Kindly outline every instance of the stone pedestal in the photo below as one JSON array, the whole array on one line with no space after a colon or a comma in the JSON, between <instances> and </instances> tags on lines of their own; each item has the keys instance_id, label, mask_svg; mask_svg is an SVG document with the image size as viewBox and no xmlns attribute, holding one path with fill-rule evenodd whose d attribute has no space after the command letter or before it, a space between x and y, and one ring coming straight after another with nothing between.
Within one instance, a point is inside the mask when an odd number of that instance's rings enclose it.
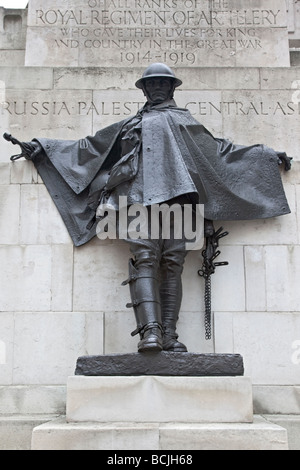
<instances>
[{"instance_id":1,"label":"stone pedestal","mask_svg":"<svg viewBox=\"0 0 300 470\"><path fill-rule=\"evenodd\" d=\"M250 378L244 377L169 377L149 376L129 377L72 377L68 378L67 395L67 422L106 422L165 423L169 422L194 423L215 423L252 422L253 417L252 402L252 390Z\"/></svg>"},{"instance_id":2,"label":"stone pedestal","mask_svg":"<svg viewBox=\"0 0 300 470\"><path fill-rule=\"evenodd\" d=\"M231 449L236 450L283 450L288 448L286 430L259 417L253 418L252 384L250 378L241 375L212 377L194 376L189 361L190 354L173 355L173 365L175 369L186 358L186 376L144 374L127 376L106 375L96 376L88 368L88 375L77 375L68 378L67 389L67 416L34 428L32 439L32 450L173 450ZM138 360L142 362L147 356L136 354L135 361L127 357L125 370L134 369ZM166 360L163 352L149 358L150 368L155 368L155 363ZM83 363L89 362L89 358L78 358L76 374ZM205 363L205 357L211 355L198 355L198 361ZM100 362L100 358L90 358L91 363ZM214 360L220 364L222 355ZM105 372L105 359L102 365ZM213 361L210 356L207 361ZM194 372L197 376L197 366Z\"/></svg>"}]
</instances>

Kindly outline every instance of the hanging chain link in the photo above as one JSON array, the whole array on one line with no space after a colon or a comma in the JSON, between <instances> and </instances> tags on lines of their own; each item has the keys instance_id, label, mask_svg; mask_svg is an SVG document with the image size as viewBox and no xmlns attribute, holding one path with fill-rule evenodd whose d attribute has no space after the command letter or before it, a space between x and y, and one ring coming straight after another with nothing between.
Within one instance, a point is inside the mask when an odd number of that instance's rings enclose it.
<instances>
[{"instance_id":1,"label":"hanging chain link","mask_svg":"<svg viewBox=\"0 0 300 470\"><path fill-rule=\"evenodd\" d=\"M205 328L205 339L210 340L212 336L212 324L211 320L212 316L211 307L211 276L215 271L216 266L224 266L230 264L227 262L213 262L219 256L221 252L217 249L219 245L219 239L220 239L228 235L228 232L222 232L223 227L221 227L211 235L206 237L206 246L202 253L203 259L203 263L202 268L198 271L198 275L204 278L205 282L204 303L205 301L205 316L204 320Z\"/></svg>"},{"instance_id":2,"label":"hanging chain link","mask_svg":"<svg viewBox=\"0 0 300 470\"><path fill-rule=\"evenodd\" d=\"M211 276L205 277L205 292L204 296L205 306L205 338L206 340L210 340L212 335L211 334L211 277L209 277Z\"/></svg>"}]
</instances>

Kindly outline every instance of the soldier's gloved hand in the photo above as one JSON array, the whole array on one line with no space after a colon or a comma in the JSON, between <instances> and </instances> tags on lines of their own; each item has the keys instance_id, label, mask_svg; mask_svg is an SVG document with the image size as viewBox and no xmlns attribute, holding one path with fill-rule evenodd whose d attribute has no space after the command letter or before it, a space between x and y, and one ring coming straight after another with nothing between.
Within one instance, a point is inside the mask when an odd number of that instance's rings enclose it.
<instances>
[{"instance_id":1,"label":"soldier's gloved hand","mask_svg":"<svg viewBox=\"0 0 300 470\"><path fill-rule=\"evenodd\" d=\"M285 171L287 171L291 169L291 162L293 158L286 156L288 155L284 152L277 152L278 159L278 163L280 166L283 162L284 163L284 167Z\"/></svg>"},{"instance_id":2,"label":"soldier's gloved hand","mask_svg":"<svg viewBox=\"0 0 300 470\"><path fill-rule=\"evenodd\" d=\"M30 142L22 142L22 146L24 151L24 155L27 160L31 160L35 158L35 156L39 154L43 149L39 142L34 140Z\"/></svg>"},{"instance_id":3,"label":"soldier's gloved hand","mask_svg":"<svg viewBox=\"0 0 300 470\"><path fill-rule=\"evenodd\" d=\"M214 235L215 231L213 221L205 218L204 221L204 236L207 237L212 237Z\"/></svg>"}]
</instances>

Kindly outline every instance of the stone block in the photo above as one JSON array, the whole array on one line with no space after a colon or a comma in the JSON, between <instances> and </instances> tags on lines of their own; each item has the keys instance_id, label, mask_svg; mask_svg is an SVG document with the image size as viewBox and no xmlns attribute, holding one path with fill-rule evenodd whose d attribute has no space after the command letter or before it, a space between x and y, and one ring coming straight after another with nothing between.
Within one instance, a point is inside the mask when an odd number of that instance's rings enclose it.
<instances>
[{"instance_id":1,"label":"stone block","mask_svg":"<svg viewBox=\"0 0 300 470\"><path fill-rule=\"evenodd\" d=\"M205 126L209 131L215 135L222 135L223 129L223 117L219 105L222 101L222 92L215 90L216 91L198 90L197 88L192 91L190 90L179 90L176 94L176 101L178 106L188 109L194 118L198 121L204 124L205 120Z\"/></svg>"},{"instance_id":2,"label":"stone block","mask_svg":"<svg viewBox=\"0 0 300 470\"><path fill-rule=\"evenodd\" d=\"M24 66L25 62L25 49L21 50L0 50L0 63L2 64L6 64L6 66L12 66L19 67Z\"/></svg>"},{"instance_id":3,"label":"stone block","mask_svg":"<svg viewBox=\"0 0 300 470\"><path fill-rule=\"evenodd\" d=\"M254 66L265 67L266 63L272 66L289 67L290 63L289 51L286 32L286 28L277 27L277 28L262 27L255 30L255 38L245 38L241 36L236 42L235 56L236 60L234 65L237 67L241 67ZM253 60L249 59L252 55ZM281 2L281 7L283 6Z\"/></svg>"},{"instance_id":4,"label":"stone block","mask_svg":"<svg viewBox=\"0 0 300 470\"><path fill-rule=\"evenodd\" d=\"M174 450L179 449L183 450L264 450L288 450L288 443L286 430L280 426L271 423L258 416L255 419L253 424L192 424L191 426L184 424L167 424L162 427L160 435L161 449Z\"/></svg>"},{"instance_id":5,"label":"stone block","mask_svg":"<svg viewBox=\"0 0 300 470\"><path fill-rule=\"evenodd\" d=\"M26 67L18 66L18 64L14 64L14 66L8 66L8 64L4 67L0 65L0 73L1 79L5 84L6 88L10 90L14 89L17 90L48 90L53 88L53 69L45 67Z\"/></svg>"},{"instance_id":6,"label":"stone block","mask_svg":"<svg viewBox=\"0 0 300 470\"><path fill-rule=\"evenodd\" d=\"M265 417L268 421L273 423L286 429L288 436L289 450L300 450L300 415L266 415Z\"/></svg>"},{"instance_id":7,"label":"stone block","mask_svg":"<svg viewBox=\"0 0 300 470\"><path fill-rule=\"evenodd\" d=\"M264 247L258 246L245 247L245 259L246 281L246 307L247 311L266 311L267 306L266 291L266 281L265 258L265 251Z\"/></svg>"},{"instance_id":8,"label":"stone block","mask_svg":"<svg viewBox=\"0 0 300 470\"><path fill-rule=\"evenodd\" d=\"M27 385L13 385L9 386L0 386L0 417L6 415L22 416L50 414L65 414L66 400L66 385Z\"/></svg>"},{"instance_id":9,"label":"stone block","mask_svg":"<svg viewBox=\"0 0 300 470\"><path fill-rule=\"evenodd\" d=\"M19 240L19 227L20 193L20 186L0 185L0 244L17 244Z\"/></svg>"},{"instance_id":10,"label":"stone block","mask_svg":"<svg viewBox=\"0 0 300 470\"><path fill-rule=\"evenodd\" d=\"M85 115L80 115L80 102L92 102L92 92L82 90L77 92L72 90L72 83L70 83L68 89L63 91L61 90L19 89L6 89L5 100L1 103L0 110L1 118L0 133L8 132L22 141L29 141L35 137L46 137L60 139L77 139L92 134L92 113ZM7 152L6 158L14 153L18 153L19 147L15 148L9 143L4 143L4 151Z\"/></svg>"},{"instance_id":11,"label":"stone block","mask_svg":"<svg viewBox=\"0 0 300 470\"><path fill-rule=\"evenodd\" d=\"M163 423L175 421L188 423L213 422L252 422L252 388L250 379L246 377L160 377L156 376L98 377L89 377L77 376L68 378L67 391L67 422L134 422L138 423L156 422Z\"/></svg>"},{"instance_id":12,"label":"stone block","mask_svg":"<svg viewBox=\"0 0 300 470\"><path fill-rule=\"evenodd\" d=\"M4 450L27 451L31 450L32 433L34 428L57 417L56 415L46 415L44 414L37 416L0 416L0 450Z\"/></svg>"},{"instance_id":13,"label":"stone block","mask_svg":"<svg viewBox=\"0 0 300 470\"><path fill-rule=\"evenodd\" d=\"M227 91L223 91L222 95L223 103L228 103L224 113L228 113L229 118L224 119L224 136L238 144L250 145L259 143L264 144L278 151L286 151L288 155L298 160L299 150L299 144L295 137L299 124L299 120L298 103L292 101L292 90L271 90L249 91L251 90L237 92ZM252 126L252 132L247 134L245 131L249 122L251 118Z\"/></svg>"},{"instance_id":14,"label":"stone block","mask_svg":"<svg viewBox=\"0 0 300 470\"><path fill-rule=\"evenodd\" d=\"M246 303L248 311L277 311L282 312L297 311L298 297L297 290L295 284L298 273L298 264L297 245L295 245L296 250L294 255L289 256L290 247L283 247L269 246L263 247L257 246L245 247L245 262L246 284ZM278 258L277 252L281 253L280 258Z\"/></svg>"},{"instance_id":15,"label":"stone block","mask_svg":"<svg viewBox=\"0 0 300 470\"><path fill-rule=\"evenodd\" d=\"M10 182L10 167L9 163L0 163L0 185L8 185Z\"/></svg>"},{"instance_id":16,"label":"stone block","mask_svg":"<svg viewBox=\"0 0 300 470\"><path fill-rule=\"evenodd\" d=\"M0 301L0 311L31 311L42 310L50 311L51 295L51 260L52 254L51 247L47 246L8 246L2 245L0 248L0 264L2 268L0 272L0 281L2 288L2 293Z\"/></svg>"},{"instance_id":17,"label":"stone block","mask_svg":"<svg viewBox=\"0 0 300 470\"><path fill-rule=\"evenodd\" d=\"M212 309L214 312L225 311L241 311L245 310L245 281L243 255L243 251L242 247L236 246L224 246L218 259L218 261L228 261L230 265L217 268L215 273L212 277Z\"/></svg>"},{"instance_id":18,"label":"stone block","mask_svg":"<svg viewBox=\"0 0 300 470\"><path fill-rule=\"evenodd\" d=\"M183 81L183 85L178 90L195 90L199 91L210 90L220 90L224 89L229 90L255 90L260 88L260 68L250 67L224 67L220 68L216 67L203 67L174 67L175 74ZM212 108L208 109L211 113ZM140 73L142 75L142 68Z\"/></svg>"},{"instance_id":19,"label":"stone block","mask_svg":"<svg viewBox=\"0 0 300 470\"><path fill-rule=\"evenodd\" d=\"M83 66L79 59L79 49L77 43L77 39L69 39L59 38L57 44L55 37L57 33L56 31L53 36L52 28L47 26L42 28L34 26L29 24L27 30L25 61L25 66L46 66L55 67L55 64L62 67L67 66ZM40 54L38 57L34 52L38 46ZM85 64L91 66L94 65L90 62ZM31 47L34 43L35 47ZM57 34L60 35L60 30ZM66 42L67 46L64 45Z\"/></svg>"},{"instance_id":20,"label":"stone block","mask_svg":"<svg viewBox=\"0 0 300 470\"><path fill-rule=\"evenodd\" d=\"M127 92L133 90L137 91L135 87L136 80L141 77L144 71L144 67L139 66L134 68L129 67L125 68L105 67L57 67L53 68L54 80L54 89L67 89L72 82L74 90L82 89L85 90L123 90ZM172 67L176 76L178 76L184 83L177 91L189 90L210 91L225 89L230 90L242 89L243 90L253 90L260 89L260 68L242 68L222 67L221 69L216 67L176 67Z\"/></svg>"},{"instance_id":21,"label":"stone block","mask_svg":"<svg viewBox=\"0 0 300 470\"><path fill-rule=\"evenodd\" d=\"M4 245L0 246L0 256L2 269L1 274L1 283L3 287L3 293L0 302L1 310L6 311L49 311L50 309L64 311L70 311L72 304L72 290L73 248L71 244L65 245L53 245L52 247L47 245L33 246L8 246Z\"/></svg>"},{"instance_id":22,"label":"stone block","mask_svg":"<svg viewBox=\"0 0 300 470\"><path fill-rule=\"evenodd\" d=\"M1 312L0 315L0 385L8 385L12 383L13 377L13 359L14 337L14 321L13 314L4 312Z\"/></svg>"},{"instance_id":23,"label":"stone block","mask_svg":"<svg viewBox=\"0 0 300 470\"><path fill-rule=\"evenodd\" d=\"M15 152L13 148L12 150L11 144L10 144L2 139L1 145L0 148L0 161L4 164L8 164L11 156L16 154L18 152ZM3 121L1 120L1 135L9 128L8 119L3 119ZM1 103L0 106L0 114L2 109L3 109Z\"/></svg>"},{"instance_id":24,"label":"stone block","mask_svg":"<svg viewBox=\"0 0 300 470\"><path fill-rule=\"evenodd\" d=\"M71 239L65 226L45 186L40 184L29 185L22 185L21 190L20 238L21 244L58 244L62 243L67 244L71 244Z\"/></svg>"},{"instance_id":25,"label":"stone block","mask_svg":"<svg viewBox=\"0 0 300 470\"><path fill-rule=\"evenodd\" d=\"M256 385L253 388L253 400L254 412L257 414L271 414L300 415L300 386L272 385L262 385L264 386Z\"/></svg>"},{"instance_id":26,"label":"stone block","mask_svg":"<svg viewBox=\"0 0 300 470\"><path fill-rule=\"evenodd\" d=\"M132 337L130 333L136 329L136 321L133 309L126 309L124 304L122 311L113 311L104 313L105 339L104 338L105 344L105 354L110 354L119 353L123 354L136 352L137 348L137 344L139 336Z\"/></svg>"},{"instance_id":27,"label":"stone block","mask_svg":"<svg viewBox=\"0 0 300 470\"><path fill-rule=\"evenodd\" d=\"M74 373L77 357L87 353L102 353L103 329L102 314L90 314L90 318L87 320L88 315L74 312L70 313L56 312L31 313L15 314L15 323L14 372L14 383L23 384L42 384L57 385L66 383L68 376Z\"/></svg>"},{"instance_id":28,"label":"stone block","mask_svg":"<svg viewBox=\"0 0 300 470\"><path fill-rule=\"evenodd\" d=\"M189 312L181 311L179 318L177 331L179 335L180 341L184 343L187 347L189 352L200 353L214 353L214 340L213 336L209 341L205 339L204 305L204 297L199 293L198 306L198 310L193 312ZM212 314L212 322L214 322L213 313Z\"/></svg>"},{"instance_id":29,"label":"stone block","mask_svg":"<svg viewBox=\"0 0 300 470\"><path fill-rule=\"evenodd\" d=\"M266 219L239 221L215 221L215 227L223 226L230 234L220 241L220 245L221 253L224 245L249 245L253 246L270 245L280 245L283 239L286 244L298 244L298 239L297 218L295 217L296 205L295 185L288 181L284 184L284 188L291 212L283 216ZM286 180L290 177L294 178L291 172L286 175L283 175Z\"/></svg>"},{"instance_id":30,"label":"stone block","mask_svg":"<svg viewBox=\"0 0 300 470\"><path fill-rule=\"evenodd\" d=\"M110 450L114 449L127 450L148 450L159 449L159 425L151 423L121 423L117 425L108 423L103 424L97 423L67 423L64 417L59 418L35 428L32 434L32 443L31 450L81 450L85 449L90 450Z\"/></svg>"},{"instance_id":31,"label":"stone block","mask_svg":"<svg viewBox=\"0 0 300 470\"><path fill-rule=\"evenodd\" d=\"M286 172L281 172L282 179L284 186L293 185L297 187L298 181L299 183L300 167L300 161L297 161L293 160L292 163L292 171Z\"/></svg>"},{"instance_id":32,"label":"stone block","mask_svg":"<svg viewBox=\"0 0 300 470\"><path fill-rule=\"evenodd\" d=\"M51 306L51 311L72 311L72 297L73 275L73 246L70 244L52 245L52 268L51 289L52 293Z\"/></svg>"},{"instance_id":33,"label":"stone block","mask_svg":"<svg viewBox=\"0 0 300 470\"><path fill-rule=\"evenodd\" d=\"M299 80L299 68L295 67L285 67L275 68L271 67L267 68L264 67L259 70L260 77L261 89L270 90L270 89L279 90L289 90L291 94L291 102L299 103L300 99L298 102L300 85Z\"/></svg>"},{"instance_id":34,"label":"stone block","mask_svg":"<svg viewBox=\"0 0 300 470\"><path fill-rule=\"evenodd\" d=\"M300 379L299 356L299 349L298 345L300 316L298 312L292 313L267 312L223 313L217 312L215 316L215 352L239 353L243 356L246 376L251 376L254 385L291 385L298 384ZM227 329L223 328L225 323Z\"/></svg>"},{"instance_id":35,"label":"stone block","mask_svg":"<svg viewBox=\"0 0 300 470\"><path fill-rule=\"evenodd\" d=\"M298 281L300 273L300 247L297 245L290 245L286 246L266 246L266 273L267 301L268 311L288 312L292 311L299 312L300 298L300 292L298 286Z\"/></svg>"},{"instance_id":36,"label":"stone block","mask_svg":"<svg viewBox=\"0 0 300 470\"><path fill-rule=\"evenodd\" d=\"M223 352L224 353L231 353L235 350L234 339L234 333L233 322L234 314L227 312L214 312L214 335L215 351L219 353Z\"/></svg>"},{"instance_id":37,"label":"stone block","mask_svg":"<svg viewBox=\"0 0 300 470\"><path fill-rule=\"evenodd\" d=\"M73 295L74 309L77 311L100 311L123 310L125 305L130 301L129 291L128 286L121 286L122 282L128 277L128 267L129 249L125 242L121 243L117 241L111 244L106 244L95 238L94 242L76 249L74 253L74 278Z\"/></svg>"},{"instance_id":38,"label":"stone block","mask_svg":"<svg viewBox=\"0 0 300 470\"><path fill-rule=\"evenodd\" d=\"M34 184L38 183L38 174L32 162L27 161L22 159L22 160L17 161L10 163L6 164L11 168L11 184Z\"/></svg>"},{"instance_id":39,"label":"stone block","mask_svg":"<svg viewBox=\"0 0 300 470\"><path fill-rule=\"evenodd\" d=\"M135 85L136 80L142 75L144 69L134 68L130 68L100 67L93 66L91 67L57 67L53 68L54 80L54 88L58 90L63 89L67 89L71 82L74 90L124 90L127 92L130 90L136 90Z\"/></svg>"},{"instance_id":40,"label":"stone block","mask_svg":"<svg viewBox=\"0 0 300 470\"><path fill-rule=\"evenodd\" d=\"M167 423L163 424L155 423L66 423L64 417L38 426L33 430L32 441L32 450L125 450L191 450L288 450L287 433L285 429L278 425L270 422L260 416L256 416L253 423L232 423L222 424L210 423L206 424L190 423Z\"/></svg>"},{"instance_id":41,"label":"stone block","mask_svg":"<svg viewBox=\"0 0 300 470\"><path fill-rule=\"evenodd\" d=\"M298 243L300 243L300 212L300 208L298 203L297 208L297 215L298 233ZM298 202L300 199L300 185L297 185L296 188L296 196Z\"/></svg>"}]
</instances>

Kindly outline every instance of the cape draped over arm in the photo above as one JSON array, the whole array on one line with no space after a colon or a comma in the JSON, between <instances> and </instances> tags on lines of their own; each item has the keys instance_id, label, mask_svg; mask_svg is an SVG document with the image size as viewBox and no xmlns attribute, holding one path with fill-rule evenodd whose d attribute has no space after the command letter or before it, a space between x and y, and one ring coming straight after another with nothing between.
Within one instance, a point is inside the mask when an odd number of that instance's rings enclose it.
<instances>
[{"instance_id":1,"label":"cape draped over arm","mask_svg":"<svg viewBox=\"0 0 300 470\"><path fill-rule=\"evenodd\" d=\"M162 109L162 111L184 160L192 159L197 170L199 194L205 202L205 218L213 220L240 220L268 218L290 213L280 175L277 152L263 145L241 146L224 139L214 138L207 129L194 119L186 109L176 108ZM45 150L34 159L34 163L62 217L75 246L83 245L96 235L95 209L88 205L91 185L101 170L108 170L121 158L120 143L120 134L123 127L131 118L129 118L102 129L93 136L75 141L44 139L37 139ZM156 143L157 150L159 153L159 142Z\"/></svg>"}]
</instances>

